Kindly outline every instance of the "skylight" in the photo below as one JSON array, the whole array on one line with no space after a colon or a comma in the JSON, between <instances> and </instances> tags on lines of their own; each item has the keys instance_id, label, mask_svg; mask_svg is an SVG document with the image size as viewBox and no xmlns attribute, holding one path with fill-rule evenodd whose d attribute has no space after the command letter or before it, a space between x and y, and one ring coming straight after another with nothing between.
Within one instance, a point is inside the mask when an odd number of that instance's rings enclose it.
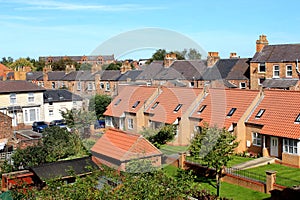
<instances>
[{"instance_id":1,"label":"skylight","mask_svg":"<svg viewBox=\"0 0 300 200\"><path fill-rule=\"evenodd\" d=\"M114 105L116 106L120 103L122 99L118 99L115 103Z\"/></svg>"},{"instance_id":2,"label":"skylight","mask_svg":"<svg viewBox=\"0 0 300 200\"><path fill-rule=\"evenodd\" d=\"M132 107L133 108L135 108L139 105L140 101L136 101Z\"/></svg>"},{"instance_id":3,"label":"skylight","mask_svg":"<svg viewBox=\"0 0 300 200\"><path fill-rule=\"evenodd\" d=\"M296 123L300 123L300 115L299 113L295 120Z\"/></svg>"},{"instance_id":4,"label":"skylight","mask_svg":"<svg viewBox=\"0 0 300 200\"><path fill-rule=\"evenodd\" d=\"M178 112L182 106L184 104L178 104L174 110L174 112Z\"/></svg>"},{"instance_id":5,"label":"skylight","mask_svg":"<svg viewBox=\"0 0 300 200\"><path fill-rule=\"evenodd\" d=\"M159 102L157 102L150 108L152 109L156 108L158 106Z\"/></svg>"},{"instance_id":6,"label":"skylight","mask_svg":"<svg viewBox=\"0 0 300 200\"><path fill-rule=\"evenodd\" d=\"M230 108L232 109L228 112L227 117L231 117L233 115L237 108Z\"/></svg>"},{"instance_id":7,"label":"skylight","mask_svg":"<svg viewBox=\"0 0 300 200\"><path fill-rule=\"evenodd\" d=\"M208 105L202 105L198 111L197 113L199 114L203 112L203 111L206 107Z\"/></svg>"},{"instance_id":8,"label":"skylight","mask_svg":"<svg viewBox=\"0 0 300 200\"><path fill-rule=\"evenodd\" d=\"M265 109L260 109L256 115L255 118L261 118L261 117L265 111Z\"/></svg>"}]
</instances>

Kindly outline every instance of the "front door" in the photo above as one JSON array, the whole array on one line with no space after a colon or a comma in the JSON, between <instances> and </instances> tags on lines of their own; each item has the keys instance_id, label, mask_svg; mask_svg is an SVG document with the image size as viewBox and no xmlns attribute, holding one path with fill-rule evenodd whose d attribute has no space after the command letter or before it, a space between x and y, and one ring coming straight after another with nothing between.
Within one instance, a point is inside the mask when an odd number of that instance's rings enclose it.
<instances>
[{"instance_id":1,"label":"front door","mask_svg":"<svg viewBox=\"0 0 300 200\"><path fill-rule=\"evenodd\" d=\"M271 156L278 157L278 138L276 137L271 137L271 145L270 150L271 152L270 151Z\"/></svg>"}]
</instances>

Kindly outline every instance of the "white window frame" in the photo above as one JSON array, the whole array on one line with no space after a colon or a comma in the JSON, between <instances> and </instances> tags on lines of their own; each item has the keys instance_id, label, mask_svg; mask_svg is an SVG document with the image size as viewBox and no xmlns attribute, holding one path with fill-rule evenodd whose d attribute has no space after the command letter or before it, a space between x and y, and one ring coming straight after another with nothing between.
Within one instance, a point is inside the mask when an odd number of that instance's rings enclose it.
<instances>
[{"instance_id":1,"label":"white window frame","mask_svg":"<svg viewBox=\"0 0 300 200\"><path fill-rule=\"evenodd\" d=\"M300 150L300 144L299 140L291 139L283 139L283 152L285 153L297 155L300 155L299 148Z\"/></svg>"},{"instance_id":2,"label":"white window frame","mask_svg":"<svg viewBox=\"0 0 300 200\"><path fill-rule=\"evenodd\" d=\"M273 68L273 78L279 78L280 76L280 69L279 65L274 65ZM274 69L277 67L278 67L278 69ZM275 74L279 73L278 74L278 75Z\"/></svg>"},{"instance_id":3,"label":"white window frame","mask_svg":"<svg viewBox=\"0 0 300 200\"><path fill-rule=\"evenodd\" d=\"M134 123L132 118L130 118L127 120L128 124L128 129L133 129L134 128L134 124L132 123Z\"/></svg>"},{"instance_id":4,"label":"white window frame","mask_svg":"<svg viewBox=\"0 0 300 200\"><path fill-rule=\"evenodd\" d=\"M92 91L93 90L93 86L91 82L89 82L88 85L88 91Z\"/></svg>"},{"instance_id":5,"label":"white window frame","mask_svg":"<svg viewBox=\"0 0 300 200\"><path fill-rule=\"evenodd\" d=\"M261 85L264 84L259 81L262 79L264 78L259 78L258 78L258 85ZM266 79L264 79L264 80L265 80Z\"/></svg>"},{"instance_id":6,"label":"white window frame","mask_svg":"<svg viewBox=\"0 0 300 200\"><path fill-rule=\"evenodd\" d=\"M49 109L49 116L53 116L54 114L54 110L53 109Z\"/></svg>"},{"instance_id":7,"label":"white window frame","mask_svg":"<svg viewBox=\"0 0 300 200\"><path fill-rule=\"evenodd\" d=\"M101 82L100 85L100 89L104 89L105 87L103 82Z\"/></svg>"},{"instance_id":8,"label":"white window frame","mask_svg":"<svg viewBox=\"0 0 300 200\"><path fill-rule=\"evenodd\" d=\"M292 65L286 65L286 77L292 77L293 74ZM290 68L290 69L287 68L291 67ZM290 72L290 76L289 74Z\"/></svg>"},{"instance_id":9,"label":"white window frame","mask_svg":"<svg viewBox=\"0 0 300 200\"><path fill-rule=\"evenodd\" d=\"M252 144L255 146L260 146L261 148L262 142L262 135L260 133L254 132L252 134Z\"/></svg>"},{"instance_id":10,"label":"white window frame","mask_svg":"<svg viewBox=\"0 0 300 200\"><path fill-rule=\"evenodd\" d=\"M34 97L34 93L30 92L32 93L28 93L28 103L34 103L35 98Z\"/></svg>"},{"instance_id":11,"label":"white window frame","mask_svg":"<svg viewBox=\"0 0 300 200\"><path fill-rule=\"evenodd\" d=\"M266 64L264 63L259 63L258 66L258 72L261 73L266 73ZM265 66L265 70L263 71L261 71L261 65L264 65Z\"/></svg>"},{"instance_id":12,"label":"white window frame","mask_svg":"<svg viewBox=\"0 0 300 200\"><path fill-rule=\"evenodd\" d=\"M247 86L246 82L240 82L239 87L240 85L240 89L246 89ZM246 85L243 87L242 84Z\"/></svg>"},{"instance_id":13,"label":"white window frame","mask_svg":"<svg viewBox=\"0 0 300 200\"><path fill-rule=\"evenodd\" d=\"M105 89L106 91L110 91L110 83L108 82L107 81Z\"/></svg>"},{"instance_id":14,"label":"white window frame","mask_svg":"<svg viewBox=\"0 0 300 200\"><path fill-rule=\"evenodd\" d=\"M17 97L16 93L10 93L10 104L16 104L17 102Z\"/></svg>"},{"instance_id":15,"label":"white window frame","mask_svg":"<svg viewBox=\"0 0 300 200\"><path fill-rule=\"evenodd\" d=\"M82 87L82 83L80 81L78 82L77 83L77 90L80 91L81 91Z\"/></svg>"},{"instance_id":16,"label":"white window frame","mask_svg":"<svg viewBox=\"0 0 300 200\"><path fill-rule=\"evenodd\" d=\"M55 89L56 87L56 83L54 82L51 83L52 89Z\"/></svg>"},{"instance_id":17,"label":"white window frame","mask_svg":"<svg viewBox=\"0 0 300 200\"><path fill-rule=\"evenodd\" d=\"M40 119L40 108L36 108L30 107L32 108L25 108L23 109L24 117L24 123L33 123L35 121L39 121ZM35 118L33 119L32 120L31 113L33 111L35 115Z\"/></svg>"},{"instance_id":18,"label":"white window frame","mask_svg":"<svg viewBox=\"0 0 300 200\"><path fill-rule=\"evenodd\" d=\"M108 126L112 127L113 125L112 121L112 117L108 116L105 117L105 122L106 126Z\"/></svg>"}]
</instances>

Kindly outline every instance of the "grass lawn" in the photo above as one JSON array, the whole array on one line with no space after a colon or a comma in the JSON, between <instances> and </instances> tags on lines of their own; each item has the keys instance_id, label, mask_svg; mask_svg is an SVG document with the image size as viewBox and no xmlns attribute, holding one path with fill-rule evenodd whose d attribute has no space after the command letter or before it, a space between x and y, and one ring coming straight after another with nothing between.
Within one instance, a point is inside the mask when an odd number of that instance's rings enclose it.
<instances>
[{"instance_id":1,"label":"grass lawn","mask_svg":"<svg viewBox=\"0 0 300 200\"><path fill-rule=\"evenodd\" d=\"M224 182L221 183L220 191L220 195L221 197L225 197L229 199L240 200L262 200L270 197L270 195L239 186L231 184ZM208 190L212 193L216 194L217 193L214 179L207 179L202 181L201 183L204 189Z\"/></svg>"},{"instance_id":2,"label":"grass lawn","mask_svg":"<svg viewBox=\"0 0 300 200\"><path fill-rule=\"evenodd\" d=\"M225 197L229 199L240 200L238 199L247 200L261 200L270 197L270 195L252 190L250 189L244 188L240 186L235 185L224 182L222 182L221 186L220 195L221 197ZM204 178L200 178L198 179L204 189L209 191L214 194L216 194L216 192L215 179ZM177 174L177 170L178 168L171 165L167 165L167 166L163 168L166 173L171 176L175 176Z\"/></svg>"},{"instance_id":3,"label":"grass lawn","mask_svg":"<svg viewBox=\"0 0 300 200\"><path fill-rule=\"evenodd\" d=\"M169 155L171 154L185 152L188 148L188 146L176 146L166 145L162 145L160 148L161 151L165 154Z\"/></svg>"},{"instance_id":4,"label":"grass lawn","mask_svg":"<svg viewBox=\"0 0 300 200\"><path fill-rule=\"evenodd\" d=\"M281 185L288 186L299 185L300 183L300 169L298 168L293 168L278 164L268 164L270 165L266 165L258 167L245 170L251 172L263 175L264 176L266 175L266 171L268 170L272 170L277 171L276 183ZM290 180L285 180L288 179Z\"/></svg>"},{"instance_id":5,"label":"grass lawn","mask_svg":"<svg viewBox=\"0 0 300 200\"><path fill-rule=\"evenodd\" d=\"M249 160L253 160L255 158L245 157L234 155L233 157L232 155L233 159L228 162L227 167L231 167L237 164L243 163L249 161ZM187 157L187 160L190 160L194 162L205 164L206 163L201 162L201 160L196 160L191 157Z\"/></svg>"}]
</instances>

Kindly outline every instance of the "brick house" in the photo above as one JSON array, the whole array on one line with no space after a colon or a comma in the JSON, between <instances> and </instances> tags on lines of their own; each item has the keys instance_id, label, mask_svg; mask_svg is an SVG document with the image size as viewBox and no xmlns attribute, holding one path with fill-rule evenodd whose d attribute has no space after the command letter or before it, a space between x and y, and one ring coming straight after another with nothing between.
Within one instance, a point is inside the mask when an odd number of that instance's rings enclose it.
<instances>
[{"instance_id":1,"label":"brick house","mask_svg":"<svg viewBox=\"0 0 300 200\"><path fill-rule=\"evenodd\" d=\"M126 171L130 170L130 162L135 161L149 161L153 167L160 167L162 163L161 158L162 152L153 145L141 135L137 134L130 133L115 129L108 129L103 135L95 144L91 149L91 152L95 160L99 163L121 171Z\"/></svg>"},{"instance_id":2,"label":"brick house","mask_svg":"<svg viewBox=\"0 0 300 200\"><path fill-rule=\"evenodd\" d=\"M246 128L244 122L254 107L257 103L260 97L259 91L249 90L225 89L209 89L198 102L193 111L189 117L190 121L190 128L191 132L187 133L189 138L193 138L195 133L198 133L204 125L208 125L210 127L224 128L232 133L238 138L235 140L239 141L239 145L236 149L237 152L241 152L246 151L246 138L245 140Z\"/></svg>"},{"instance_id":3,"label":"brick house","mask_svg":"<svg viewBox=\"0 0 300 200\"><path fill-rule=\"evenodd\" d=\"M7 144L10 142L13 137L12 120L13 119L9 116L5 114L0 111L0 152L2 152Z\"/></svg>"},{"instance_id":4,"label":"brick house","mask_svg":"<svg viewBox=\"0 0 300 200\"><path fill-rule=\"evenodd\" d=\"M123 130L127 130L128 132L132 132L137 133L144 129L143 128L148 126L148 122L145 121L144 112L145 108L147 108L154 98L159 95L159 91L156 87L134 86L124 86L120 91L118 96L116 96L108 107L104 114L105 116L106 126L116 128Z\"/></svg>"},{"instance_id":5,"label":"brick house","mask_svg":"<svg viewBox=\"0 0 300 200\"><path fill-rule=\"evenodd\" d=\"M119 70L102 70L104 71L99 71L94 74L95 75L95 79L94 79L96 86L96 90L97 94L105 94L113 97L117 95L118 95L118 78L120 77L121 73Z\"/></svg>"},{"instance_id":6,"label":"brick house","mask_svg":"<svg viewBox=\"0 0 300 200\"><path fill-rule=\"evenodd\" d=\"M176 145L188 145L190 142L190 137L188 137L190 132L189 119L189 115L195 105L203 95L203 90L198 88L175 87L171 88L163 87L159 87L159 94L145 110L144 113L145 117L145 121L149 123L148 126L155 129L167 124L172 124L176 125L177 133L174 140L169 144Z\"/></svg>"},{"instance_id":7,"label":"brick house","mask_svg":"<svg viewBox=\"0 0 300 200\"><path fill-rule=\"evenodd\" d=\"M299 90L299 76L298 61L300 58L300 51L299 53L300 44L287 44L269 45L266 35L260 35L259 39L256 42L256 52L252 59L250 63L250 72L251 76L250 78L251 82L250 87L252 89L259 89L259 87L275 89L280 89Z\"/></svg>"},{"instance_id":8,"label":"brick house","mask_svg":"<svg viewBox=\"0 0 300 200\"><path fill-rule=\"evenodd\" d=\"M246 125L246 144L249 152L257 154L279 158L282 163L300 168L300 111L298 106L300 95L298 91L265 90L260 98L259 102L248 117L245 123Z\"/></svg>"},{"instance_id":9,"label":"brick house","mask_svg":"<svg viewBox=\"0 0 300 200\"><path fill-rule=\"evenodd\" d=\"M15 130L18 129L31 128L32 123L35 121L44 120L43 101L43 93L45 89L34 84L26 81L16 81L0 81L0 110L12 118L12 125Z\"/></svg>"}]
</instances>

